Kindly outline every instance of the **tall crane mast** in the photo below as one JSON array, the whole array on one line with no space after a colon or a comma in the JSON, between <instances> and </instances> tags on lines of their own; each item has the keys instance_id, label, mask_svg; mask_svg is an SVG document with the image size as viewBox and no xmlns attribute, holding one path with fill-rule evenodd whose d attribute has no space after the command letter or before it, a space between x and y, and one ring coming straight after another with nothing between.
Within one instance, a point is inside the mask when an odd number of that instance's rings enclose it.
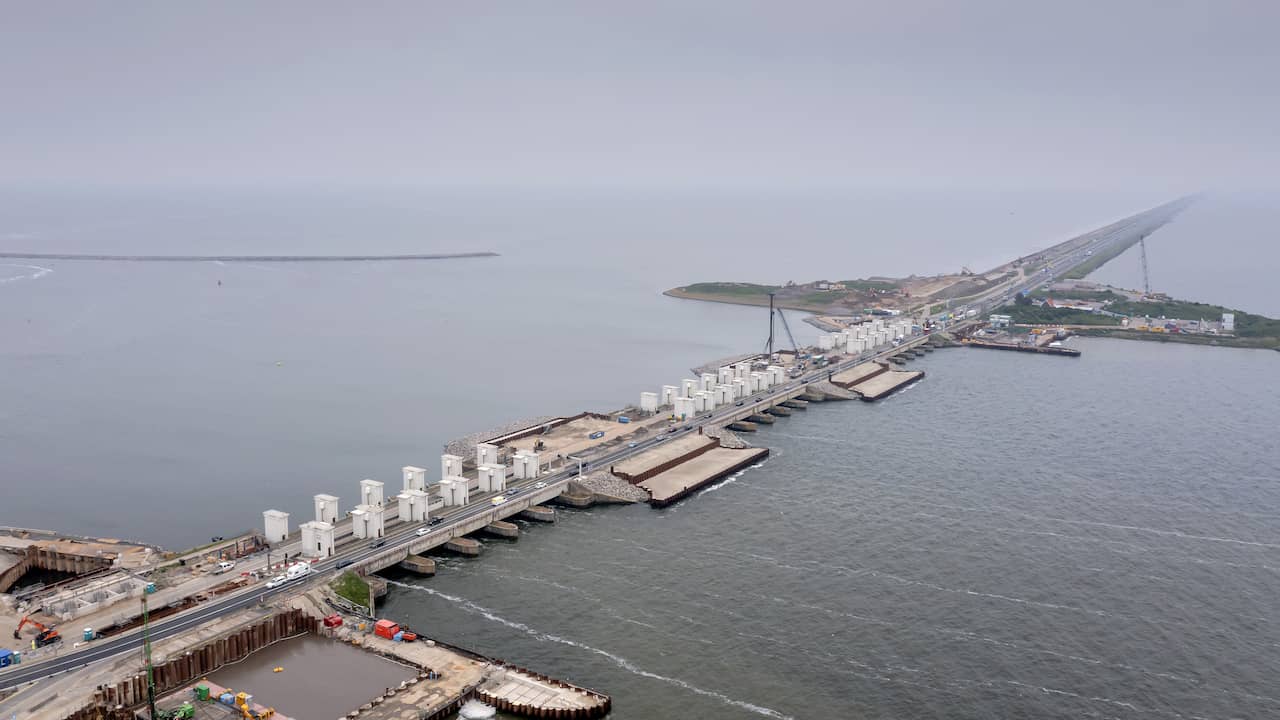
<instances>
[{"instance_id":1,"label":"tall crane mast","mask_svg":"<svg viewBox=\"0 0 1280 720\"><path fill-rule=\"evenodd\" d=\"M147 677L147 704L150 718L157 720L157 715L155 701L156 697L155 692L154 672L149 631L149 615L145 593L141 599L142 613L143 644Z\"/></svg>"},{"instance_id":2,"label":"tall crane mast","mask_svg":"<svg viewBox=\"0 0 1280 720\"><path fill-rule=\"evenodd\" d=\"M766 344L766 354L772 355L774 342L774 303L775 293L769 292L769 332Z\"/></svg>"},{"instance_id":3,"label":"tall crane mast","mask_svg":"<svg viewBox=\"0 0 1280 720\"><path fill-rule=\"evenodd\" d=\"M791 330L783 312L782 308L777 308L776 312L782 323L782 325L791 344L792 350L798 355L798 348Z\"/></svg>"},{"instance_id":4,"label":"tall crane mast","mask_svg":"<svg viewBox=\"0 0 1280 720\"><path fill-rule=\"evenodd\" d=\"M1145 246L1145 235L1141 235L1139 241L1141 262L1144 286L1144 295L1151 295L1149 279L1147 256Z\"/></svg>"}]
</instances>

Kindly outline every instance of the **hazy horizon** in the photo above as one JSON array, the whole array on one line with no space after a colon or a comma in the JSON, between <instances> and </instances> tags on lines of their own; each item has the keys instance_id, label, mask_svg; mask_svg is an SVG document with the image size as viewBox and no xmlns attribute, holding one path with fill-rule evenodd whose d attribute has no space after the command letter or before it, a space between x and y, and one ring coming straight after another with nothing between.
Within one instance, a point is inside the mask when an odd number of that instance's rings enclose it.
<instances>
[{"instance_id":1,"label":"hazy horizon","mask_svg":"<svg viewBox=\"0 0 1280 720\"><path fill-rule=\"evenodd\" d=\"M0 125L0 186L158 186L613 187L1138 188L1172 194L1215 188L1276 189L1280 100L1272 89L1280 55L1272 30L1280 24L1280 5L1250 2L1178 5L1139 1L1054 4L980 0L974 2L852 3L648 3L639 8L574 2L493 8L411 3L382 3L374 10L331 3L10 3L0 38L0 88L9 109Z\"/></svg>"}]
</instances>

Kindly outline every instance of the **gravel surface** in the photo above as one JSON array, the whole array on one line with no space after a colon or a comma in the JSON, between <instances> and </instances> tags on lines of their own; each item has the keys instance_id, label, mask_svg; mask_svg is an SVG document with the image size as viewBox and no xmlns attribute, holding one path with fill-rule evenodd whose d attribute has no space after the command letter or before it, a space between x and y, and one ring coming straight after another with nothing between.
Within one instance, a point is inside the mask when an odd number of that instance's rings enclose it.
<instances>
[{"instance_id":1,"label":"gravel surface","mask_svg":"<svg viewBox=\"0 0 1280 720\"><path fill-rule=\"evenodd\" d=\"M731 356L708 362L698 367L691 369L695 376L705 373L716 373L720 367L731 365L739 362L760 357L761 353L750 353Z\"/></svg>"},{"instance_id":2,"label":"gravel surface","mask_svg":"<svg viewBox=\"0 0 1280 720\"><path fill-rule=\"evenodd\" d=\"M645 502L649 500L649 494L644 490L606 472L602 471L588 474L577 481L581 484L595 493L636 502Z\"/></svg>"},{"instance_id":3,"label":"gravel surface","mask_svg":"<svg viewBox=\"0 0 1280 720\"><path fill-rule=\"evenodd\" d=\"M475 454L475 446L483 441L537 425L543 424L562 416L538 416L512 422L489 430L473 433L457 439L450 441L446 447L447 454L453 454L468 459L473 458Z\"/></svg>"}]
</instances>

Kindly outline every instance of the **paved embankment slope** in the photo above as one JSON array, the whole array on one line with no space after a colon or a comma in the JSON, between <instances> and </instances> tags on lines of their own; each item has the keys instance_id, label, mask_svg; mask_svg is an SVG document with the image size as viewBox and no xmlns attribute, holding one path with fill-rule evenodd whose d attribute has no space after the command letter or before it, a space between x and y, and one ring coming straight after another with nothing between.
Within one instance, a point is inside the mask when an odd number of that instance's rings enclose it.
<instances>
[{"instance_id":1,"label":"paved embankment slope","mask_svg":"<svg viewBox=\"0 0 1280 720\"><path fill-rule=\"evenodd\" d=\"M717 480L754 463L768 455L769 451L764 448L744 448L740 449L715 447L662 472L658 473L638 484L651 493L650 504L656 507L666 506Z\"/></svg>"}]
</instances>

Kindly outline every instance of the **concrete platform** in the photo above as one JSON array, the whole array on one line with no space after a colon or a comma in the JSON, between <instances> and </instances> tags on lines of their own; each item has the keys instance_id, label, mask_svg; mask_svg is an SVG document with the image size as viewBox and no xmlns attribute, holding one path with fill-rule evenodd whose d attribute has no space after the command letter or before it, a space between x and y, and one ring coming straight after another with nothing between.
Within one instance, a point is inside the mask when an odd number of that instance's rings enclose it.
<instances>
[{"instance_id":1,"label":"concrete platform","mask_svg":"<svg viewBox=\"0 0 1280 720\"><path fill-rule=\"evenodd\" d=\"M877 400L895 391L924 377L924 371L898 371L894 370L881 373L864 382L860 383L852 388L855 392L859 393L864 401L872 401Z\"/></svg>"},{"instance_id":2,"label":"concrete platform","mask_svg":"<svg viewBox=\"0 0 1280 720\"><path fill-rule=\"evenodd\" d=\"M808 405L807 401L797 398L790 400L786 400L780 403L781 406L795 410L802 410L806 409Z\"/></svg>"},{"instance_id":3,"label":"concrete platform","mask_svg":"<svg viewBox=\"0 0 1280 720\"><path fill-rule=\"evenodd\" d=\"M768 450L764 448L747 448L743 449L715 448L639 483L638 485L651 493L650 504L656 507L666 506L723 477L751 464L768 455Z\"/></svg>"},{"instance_id":4,"label":"concrete platform","mask_svg":"<svg viewBox=\"0 0 1280 720\"><path fill-rule=\"evenodd\" d=\"M611 466L611 471L614 475L634 483L644 479L686 456L708 450L718 444L713 438L696 434L689 434L679 438L662 443L655 447Z\"/></svg>"},{"instance_id":5,"label":"concrete platform","mask_svg":"<svg viewBox=\"0 0 1280 720\"><path fill-rule=\"evenodd\" d=\"M747 421L738 421L725 426L730 430L737 432L757 432L757 425Z\"/></svg>"},{"instance_id":6,"label":"concrete platform","mask_svg":"<svg viewBox=\"0 0 1280 720\"><path fill-rule=\"evenodd\" d=\"M759 424L774 424L777 419L769 415L764 412L760 412L749 416L748 421Z\"/></svg>"},{"instance_id":7,"label":"concrete platform","mask_svg":"<svg viewBox=\"0 0 1280 720\"><path fill-rule=\"evenodd\" d=\"M764 412L779 417L789 417L792 413L790 409L781 405L769 408Z\"/></svg>"},{"instance_id":8,"label":"concrete platform","mask_svg":"<svg viewBox=\"0 0 1280 720\"><path fill-rule=\"evenodd\" d=\"M886 371L885 366L875 362L867 362L833 375L831 379L832 383L840 387L848 388L859 383L866 381L875 376Z\"/></svg>"}]
</instances>

